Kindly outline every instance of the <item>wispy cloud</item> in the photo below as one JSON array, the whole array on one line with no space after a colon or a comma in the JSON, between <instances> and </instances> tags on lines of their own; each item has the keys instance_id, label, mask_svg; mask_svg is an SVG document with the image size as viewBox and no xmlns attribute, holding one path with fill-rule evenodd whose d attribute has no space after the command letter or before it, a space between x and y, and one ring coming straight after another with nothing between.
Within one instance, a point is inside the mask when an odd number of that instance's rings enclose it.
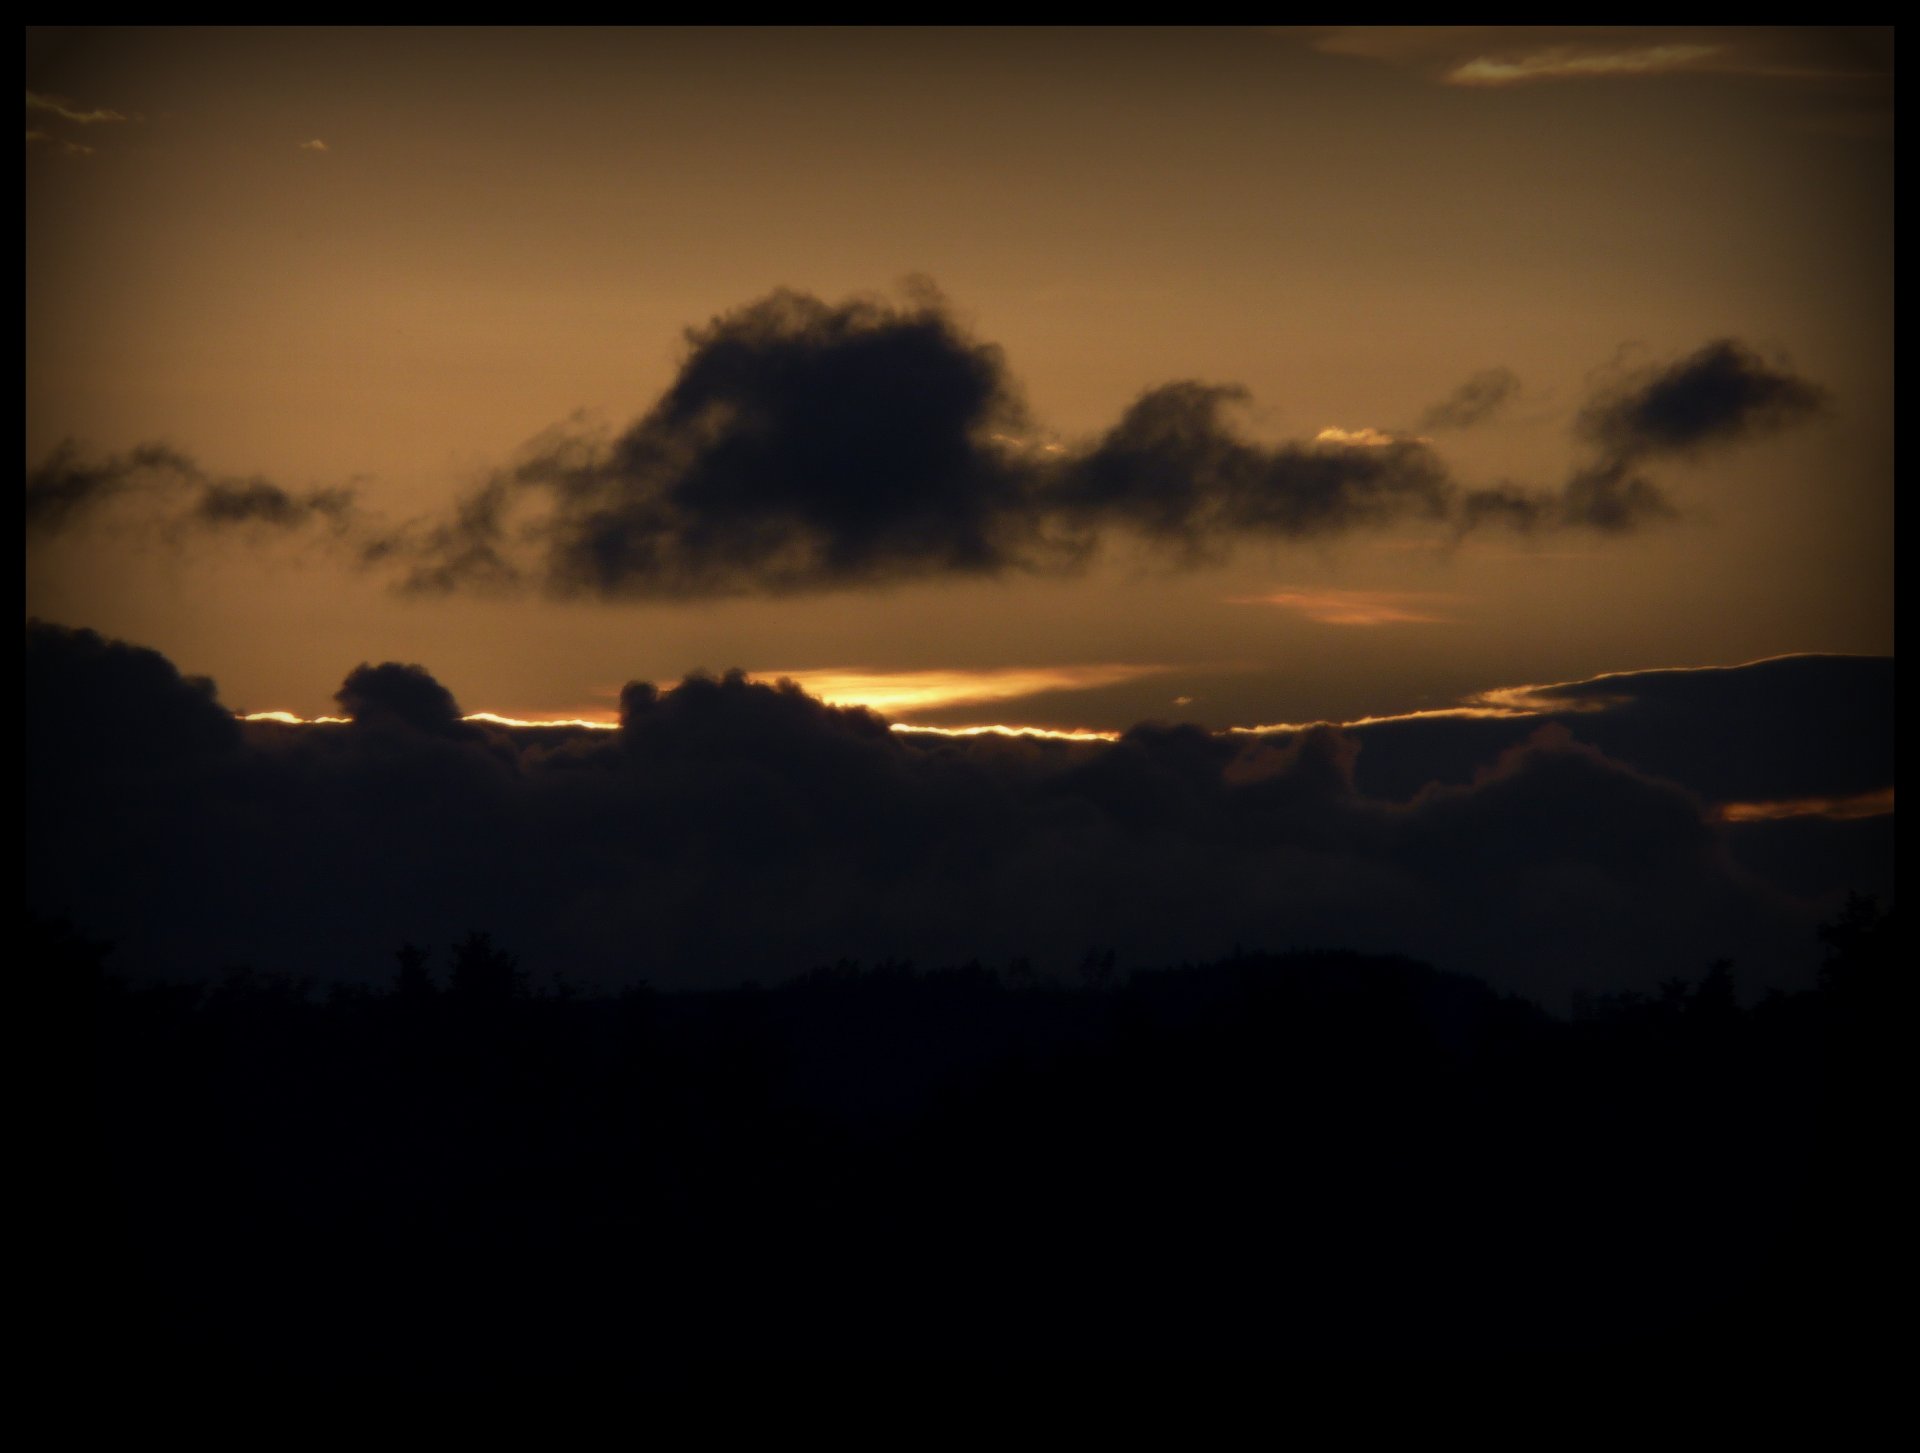
<instances>
[{"instance_id":1,"label":"wispy cloud","mask_svg":"<svg viewBox=\"0 0 1920 1453\"><path fill-rule=\"evenodd\" d=\"M216 477L201 469L193 459L163 444L149 444L101 460L88 460L68 441L26 476L24 518L28 536L51 536L93 517L120 508L135 525L155 529L176 542L193 533L241 528L289 532L317 523L344 537L352 532L358 518L354 490L337 487L294 492L259 477Z\"/></svg>"},{"instance_id":2,"label":"wispy cloud","mask_svg":"<svg viewBox=\"0 0 1920 1453\"><path fill-rule=\"evenodd\" d=\"M1318 51L1418 70L1444 85L1479 88L1688 74L1729 74L1784 81L1885 81L1891 77L1891 31L1834 31L1729 27L1481 26L1315 27L1294 32Z\"/></svg>"},{"instance_id":3,"label":"wispy cloud","mask_svg":"<svg viewBox=\"0 0 1920 1453\"><path fill-rule=\"evenodd\" d=\"M1446 83L1459 86L1501 86L1548 80L1645 75L1701 68L1704 63L1724 55L1723 47L1704 45L1659 45L1615 51L1599 51L1564 45L1511 57L1477 56L1451 68L1444 76Z\"/></svg>"},{"instance_id":4,"label":"wispy cloud","mask_svg":"<svg viewBox=\"0 0 1920 1453\"><path fill-rule=\"evenodd\" d=\"M1506 404L1519 390L1519 381L1512 371L1504 367L1493 367L1481 371L1454 390L1448 397L1426 410L1420 421L1420 428L1432 430L1468 428L1483 422Z\"/></svg>"},{"instance_id":5,"label":"wispy cloud","mask_svg":"<svg viewBox=\"0 0 1920 1453\"><path fill-rule=\"evenodd\" d=\"M27 111L45 113L79 125L89 125L126 122L134 118L120 112L104 108L84 108L64 98L45 95L28 90L25 94Z\"/></svg>"},{"instance_id":6,"label":"wispy cloud","mask_svg":"<svg viewBox=\"0 0 1920 1453\"><path fill-rule=\"evenodd\" d=\"M325 140L318 138L313 138L297 143L297 149L310 152L325 153L331 149Z\"/></svg>"},{"instance_id":7,"label":"wispy cloud","mask_svg":"<svg viewBox=\"0 0 1920 1453\"><path fill-rule=\"evenodd\" d=\"M1293 589L1265 593L1261 595L1229 598L1229 603L1267 605L1297 613L1321 624L1362 627L1414 623L1449 623L1453 618L1435 613L1432 604L1454 598L1446 593L1385 591L1345 589Z\"/></svg>"},{"instance_id":8,"label":"wispy cloud","mask_svg":"<svg viewBox=\"0 0 1920 1453\"><path fill-rule=\"evenodd\" d=\"M25 141L27 145L45 145L58 150L61 154L75 156L89 156L95 154L95 149L84 144L59 138L40 128L29 128L26 132Z\"/></svg>"}]
</instances>

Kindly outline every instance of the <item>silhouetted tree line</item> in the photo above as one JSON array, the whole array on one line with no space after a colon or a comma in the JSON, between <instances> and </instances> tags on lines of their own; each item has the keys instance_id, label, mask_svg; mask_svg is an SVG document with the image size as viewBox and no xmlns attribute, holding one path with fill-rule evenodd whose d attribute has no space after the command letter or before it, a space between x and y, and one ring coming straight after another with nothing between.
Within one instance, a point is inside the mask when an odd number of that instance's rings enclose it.
<instances>
[{"instance_id":1,"label":"silhouetted tree line","mask_svg":"<svg viewBox=\"0 0 1920 1453\"><path fill-rule=\"evenodd\" d=\"M777 987L592 995L536 981L483 933L439 953L403 945L391 988L328 991L241 970L201 985L134 984L113 972L111 951L61 924L29 922L27 972L91 990L97 1013L98 1132L86 1335L121 1364L393 1370L483 1364L635 1367L686 1355L1591 1357L1626 1351L1694 1360L1709 1349L1799 1359L1839 1352L1858 1331L1846 1309L1904 1234L1891 1212L1894 1015L1893 918L1859 899L1827 929L1820 987L1741 1006L1731 964L1649 995L1587 998L1569 1022L1466 978L1399 958L1242 952L1217 962L1121 974L1111 951L1090 954L1076 983L1045 982L1028 968L832 964Z\"/></svg>"}]
</instances>

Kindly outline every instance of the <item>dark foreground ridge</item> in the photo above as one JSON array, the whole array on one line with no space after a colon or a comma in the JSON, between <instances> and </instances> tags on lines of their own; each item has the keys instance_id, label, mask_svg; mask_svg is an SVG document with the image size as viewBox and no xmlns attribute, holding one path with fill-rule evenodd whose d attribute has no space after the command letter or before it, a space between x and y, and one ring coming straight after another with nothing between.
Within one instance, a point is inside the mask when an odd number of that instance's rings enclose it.
<instances>
[{"instance_id":1,"label":"dark foreground ridge","mask_svg":"<svg viewBox=\"0 0 1920 1453\"><path fill-rule=\"evenodd\" d=\"M292 982L237 974L216 986L129 985L103 948L44 920L31 924L30 968L96 987L101 1134L88 1337L107 1366L394 1372L503 1366L638 1370L688 1356L1589 1358L1613 1355L1848 1357L1867 1336L1849 1310L1856 1292L1886 1278L1893 921L1859 899L1827 929L1820 988L1741 1007L1727 964L1659 993L1586 1001L1571 1022L1413 961L1339 954L1254 955L1124 977L1096 954L1071 986L971 966L937 972L840 964L774 987L592 997L530 988L515 959L478 934L440 956L403 948L391 991L338 988L322 999Z\"/></svg>"}]
</instances>

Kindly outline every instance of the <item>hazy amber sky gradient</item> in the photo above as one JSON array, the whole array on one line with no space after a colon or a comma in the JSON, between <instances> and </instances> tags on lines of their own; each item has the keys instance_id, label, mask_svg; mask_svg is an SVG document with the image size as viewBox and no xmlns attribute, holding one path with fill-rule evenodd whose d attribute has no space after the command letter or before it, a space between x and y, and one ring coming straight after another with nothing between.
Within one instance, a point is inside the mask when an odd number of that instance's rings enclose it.
<instances>
[{"instance_id":1,"label":"hazy amber sky gradient","mask_svg":"<svg viewBox=\"0 0 1920 1453\"><path fill-rule=\"evenodd\" d=\"M1810 651L1893 652L1893 43L1890 31L85 31L27 33L26 467L68 442L99 457L160 440L219 476L261 476L292 490L352 486L387 519L430 518L543 431L581 414L617 430L649 408L686 354L684 332L785 286L834 302L930 278L972 337L1000 346L1040 430L1070 443L1106 429L1145 388L1183 378L1246 386L1253 438L1310 439L1325 428L1415 431L1424 412L1482 369L1511 369L1521 390L1488 421L1435 440L1463 482L1557 484L1578 454L1571 427L1595 384L1729 336L1828 391L1825 413L1803 427L1658 469L1682 516L1626 534L1477 532L1462 543L1417 525L1314 544L1250 543L1213 567L1177 569L1115 543L1082 575L918 582L796 596L592 604L539 596L410 598L311 539L169 538L124 518L28 546L27 613L155 646L241 709L319 713L359 661L423 662L473 711L610 714L621 683L739 665L753 672L1040 672L916 718L1115 728L1149 716L1226 725L1413 710L1493 686Z\"/></svg>"}]
</instances>

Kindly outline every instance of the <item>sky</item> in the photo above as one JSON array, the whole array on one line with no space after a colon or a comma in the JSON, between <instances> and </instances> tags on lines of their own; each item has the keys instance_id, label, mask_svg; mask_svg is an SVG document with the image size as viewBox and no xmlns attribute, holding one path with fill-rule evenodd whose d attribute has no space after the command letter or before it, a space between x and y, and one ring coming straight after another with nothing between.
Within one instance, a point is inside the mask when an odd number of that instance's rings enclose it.
<instances>
[{"instance_id":1,"label":"sky","mask_svg":"<svg viewBox=\"0 0 1920 1453\"><path fill-rule=\"evenodd\" d=\"M925 722L1120 729L1147 718L1242 726L1435 708L1493 687L1804 652L1892 652L1892 42L1889 32L1357 31L33 31L27 43L27 473L111 468L158 444L191 466L193 486L148 468L117 498L29 530L27 612L160 648L240 710L324 714L343 674L361 661L425 662L471 711L613 719L622 684L732 668L799 679ZM1212 425L1241 443L1337 453L1322 431L1405 440L1460 491L1557 490L1598 456L1580 423L1593 401L1729 340L1764 375L1805 381L1818 406L1652 459L1642 472L1666 507L1615 527L1477 525L1411 508L1286 532L1228 520L1201 540L1153 538L1124 509L1072 522L1071 559L1012 550L969 561L910 551L883 568L559 591L549 570L420 590L402 549L365 560L370 539L418 544L504 473L558 446L607 449L685 380L697 336L785 291L834 309L941 318L955 352L986 352L1010 408L941 420L1042 462L1093 450L1150 391L1181 382L1219 389ZM222 481L352 500L352 520L180 522L188 489ZM557 496L533 485L515 526L534 528ZM893 406L840 393L852 429Z\"/></svg>"},{"instance_id":2,"label":"sky","mask_svg":"<svg viewBox=\"0 0 1920 1453\"><path fill-rule=\"evenodd\" d=\"M1811 927L1856 888L1891 896L1893 780L1893 43L1891 30L1280 28L1190 30L31 30L27 33L25 493L30 900L164 963L273 960L322 974L485 923L592 976L769 973L840 954L1073 958L1103 940L1169 961L1257 941L1417 953L1562 1005L1582 983L1650 984L1729 952L1785 981L1810 972ZM1060 740L942 734L1039 728Z\"/></svg>"}]
</instances>

